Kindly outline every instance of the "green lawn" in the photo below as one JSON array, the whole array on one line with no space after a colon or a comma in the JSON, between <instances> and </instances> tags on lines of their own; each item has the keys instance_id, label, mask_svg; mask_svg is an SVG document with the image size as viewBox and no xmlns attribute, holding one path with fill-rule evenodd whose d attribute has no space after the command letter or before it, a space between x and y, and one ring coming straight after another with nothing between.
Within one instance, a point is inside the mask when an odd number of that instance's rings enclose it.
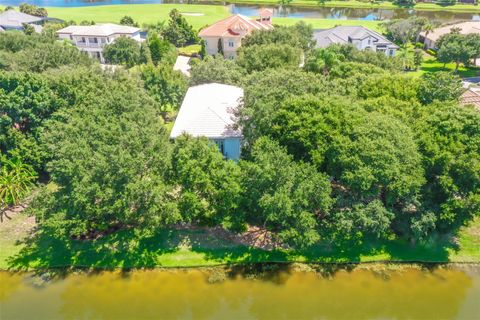
<instances>
[{"instance_id":1,"label":"green lawn","mask_svg":"<svg viewBox=\"0 0 480 320\"><path fill-rule=\"evenodd\" d=\"M476 219L470 226L462 228L457 237L437 237L427 244L414 246L403 241L393 240L381 242L375 241L366 241L360 244L344 243L318 245L304 251L280 250L268 251L249 247L232 242L217 232L209 232L203 229L185 230L160 230L154 235L141 237L131 230L118 232L97 240L87 241L78 241L62 239L53 234L45 234L39 233L25 241L29 230L32 226L32 220L28 220L24 214L18 214L11 220L0 224L0 269L22 269L64 267L74 266L81 267L125 268L136 267L179 267L210 266L235 263L280 262L317 262L340 263L381 261L404 262L480 262L480 218Z\"/></svg>"},{"instance_id":2,"label":"green lawn","mask_svg":"<svg viewBox=\"0 0 480 320\"><path fill-rule=\"evenodd\" d=\"M66 8L62 7L48 7L49 16L54 17L68 21L72 20L78 23L84 20L99 22L109 22L118 23L123 16L128 15L141 24L146 23L154 23L168 20L168 14L173 8L177 8L194 28L198 29L226 17L230 14L226 6L214 5L193 5L171 4L151 4L143 5L137 4L135 5L116 5ZM315 28L326 28L333 27L337 25L361 25L378 30L379 21L347 20L321 19L274 18L274 23L281 25L292 25L302 20L310 24Z\"/></svg>"},{"instance_id":3,"label":"green lawn","mask_svg":"<svg viewBox=\"0 0 480 320\"><path fill-rule=\"evenodd\" d=\"M443 63L437 61L433 58L427 58L422 64L420 68L421 69L416 72L420 74L429 72L448 71L455 71L455 63L449 63L444 67ZM471 77L480 76L480 68L470 67L466 67L461 64L458 70L459 77Z\"/></svg>"}]
</instances>

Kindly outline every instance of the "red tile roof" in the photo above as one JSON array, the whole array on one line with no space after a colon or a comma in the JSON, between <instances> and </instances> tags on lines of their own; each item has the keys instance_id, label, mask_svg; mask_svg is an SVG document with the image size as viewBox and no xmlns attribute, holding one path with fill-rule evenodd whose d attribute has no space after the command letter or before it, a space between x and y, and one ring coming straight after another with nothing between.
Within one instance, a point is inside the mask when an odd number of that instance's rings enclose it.
<instances>
[{"instance_id":1,"label":"red tile roof","mask_svg":"<svg viewBox=\"0 0 480 320\"><path fill-rule=\"evenodd\" d=\"M255 30L269 30L274 29L272 25L251 19L245 16L236 14L238 15L233 15L225 19L219 21L207 27L200 31L199 36L202 37L221 37L225 35L242 36L240 35L248 34Z\"/></svg>"}]
</instances>

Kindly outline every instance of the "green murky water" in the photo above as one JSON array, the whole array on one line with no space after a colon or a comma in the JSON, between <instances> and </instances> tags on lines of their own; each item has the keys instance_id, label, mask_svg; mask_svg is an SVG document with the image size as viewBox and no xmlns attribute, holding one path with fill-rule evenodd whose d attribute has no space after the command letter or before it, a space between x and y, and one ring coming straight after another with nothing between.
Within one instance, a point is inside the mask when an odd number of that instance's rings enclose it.
<instances>
[{"instance_id":1,"label":"green murky water","mask_svg":"<svg viewBox=\"0 0 480 320\"><path fill-rule=\"evenodd\" d=\"M182 271L163 271L159 270L122 272L103 272L92 274L73 274L44 283L37 278L27 274L0 273L0 319L220 319L480 319L480 268L471 268L425 271L413 268L396 271L373 272L367 270L339 271L330 277L323 277L311 272L283 271L255 280L240 274L221 282L211 283L212 275L205 271L198 270Z\"/></svg>"}]
</instances>

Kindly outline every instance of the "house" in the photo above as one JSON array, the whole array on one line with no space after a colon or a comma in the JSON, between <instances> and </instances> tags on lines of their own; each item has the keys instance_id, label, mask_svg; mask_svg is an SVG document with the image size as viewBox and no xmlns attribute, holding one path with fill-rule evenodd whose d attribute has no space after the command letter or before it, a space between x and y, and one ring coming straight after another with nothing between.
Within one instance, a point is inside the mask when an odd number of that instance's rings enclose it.
<instances>
[{"instance_id":1,"label":"house","mask_svg":"<svg viewBox=\"0 0 480 320\"><path fill-rule=\"evenodd\" d=\"M241 131L233 127L235 120L233 113L235 109L239 106L243 97L243 89L229 85L214 83L210 83L191 87L189 88L183 101L171 132L170 138L174 139L183 134L188 134L195 137L206 137L210 140L216 143L220 151L226 159L239 160L242 135Z\"/></svg>"},{"instance_id":2,"label":"house","mask_svg":"<svg viewBox=\"0 0 480 320\"><path fill-rule=\"evenodd\" d=\"M217 54L222 51L225 58L232 59L236 58L236 53L241 44L242 39L254 31L259 30L272 30L273 28L272 21L273 11L269 9L262 9L259 13L259 19L255 20L239 14L233 15L225 19L219 21L203 29L199 33L199 37L205 41L206 51L208 54L213 55Z\"/></svg>"},{"instance_id":3,"label":"house","mask_svg":"<svg viewBox=\"0 0 480 320\"><path fill-rule=\"evenodd\" d=\"M324 30L314 30L313 36L316 41L316 48L324 48L329 46L332 44L352 44L360 50L370 50L384 53L388 56L395 56L396 52L399 47L377 32L361 26L338 26L333 28Z\"/></svg>"},{"instance_id":4,"label":"house","mask_svg":"<svg viewBox=\"0 0 480 320\"><path fill-rule=\"evenodd\" d=\"M468 89L464 92L460 98L460 103L463 105L472 105L474 106L476 110L480 111L480 87L473 87Z\"/></svg>"},{"instance_id":5,"label":"house","mask_svg":"<svg viewBox=\"0 0 480 320\"><path fill-rule=\"evenodd\" d=\"M437 28L432 31L428 32L424 31L420 33L420 39L424 44L426 49L436 49L436 41L442 36L449 33L454 29L459 29L461 34L467 34L476 33L480 34L480 21L469 21L467 22L453 24Z\"/></svg>"},{"instance_id":6,"label":"house","mask_svg":"<svg viewBox=\"0 0 480 320\"><path fill-rule=\"evenodd\" d=\"M98 58L102 64L105 62L103 55L103 47L108 44L112 43L117 38L122 36L129 37L140 42L144 40L141 36L139 28L107 23L109 24L101 24L85 26L71 26L61 29L56 32L59 38L71 41L79 50L87 52L88 55L94 58Z\"/></svg>"},{"instance_id":7,"label":"house","mask_svg":"<svg viewBox=\"0 0 480 320\"><path fill-rule=\"evenodd\" d=\"M42 29L42 25L46 19L45 17L39 17L30 15L20 12L13 10L7 10L0 14L0 33L2 29L3 30L23 30L25 24L31 25L38 34Z\"/></svg>"}]
</instances>

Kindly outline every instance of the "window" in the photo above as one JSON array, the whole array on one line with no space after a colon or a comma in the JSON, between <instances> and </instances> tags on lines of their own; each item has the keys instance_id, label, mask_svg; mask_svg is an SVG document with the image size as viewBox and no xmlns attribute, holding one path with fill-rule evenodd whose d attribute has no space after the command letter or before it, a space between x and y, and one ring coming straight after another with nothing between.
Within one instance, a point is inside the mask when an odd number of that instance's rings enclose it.
<instances>
[{"instance_id":1,"label":"window","mask_svg":"<svg viewBox=\"0 0 480 320\"><path fill-rule=\"evenodd\" d=\"M394 50L392 49L389 50L389 55L392 56L394 55Z\"/></svg>"},{"instance_id":2,"label":"window","mask_svg":"<svg viewBox=\"0 0 480 320\"><path fill-rule=\"evenodd\" d=\"M223 155L225 154L224 145L224 140L214 140L215 143L219 149L219 150Z\"/></svg>"},{"instance_id":3,"label":"window","mask_svg":"<svg viewBox=\"0 0 480 320\"><path fill-rule=\"evenodd\" d=\"M371 43L371 39L368 39L368 45L372 44Z\"/></svg>"},{"instance_id":4,"label":"window","mask_svg":"<svg viewBox=\"0 0 480 320\"><path fill-rule=\"evenodd\" d=\"M229 40L228 45L230 47L234 47L234 42L231 40Z\"/></svg>"}]
</instances>

